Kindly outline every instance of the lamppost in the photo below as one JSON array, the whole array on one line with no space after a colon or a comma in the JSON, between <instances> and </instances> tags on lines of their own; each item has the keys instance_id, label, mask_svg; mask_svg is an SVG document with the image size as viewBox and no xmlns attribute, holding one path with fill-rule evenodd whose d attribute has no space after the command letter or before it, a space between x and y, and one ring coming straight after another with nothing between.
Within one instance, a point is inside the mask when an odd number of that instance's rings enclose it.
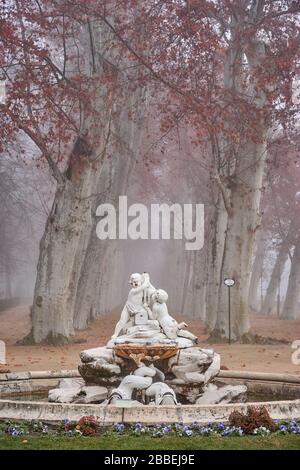
<instances>
[{"instance_id":1,"label":"lamppost","mask_svg":"<svg viewBox=\"0 0 300 470\"><path fill-rule=\"evenodd\" d=\"M228 288L228 319L229 337L229 344L231 344L231 305L230 288L235 285L235 280L231 278L226 278L224 279L224 283Z\"/></svg>"}]
</instances>

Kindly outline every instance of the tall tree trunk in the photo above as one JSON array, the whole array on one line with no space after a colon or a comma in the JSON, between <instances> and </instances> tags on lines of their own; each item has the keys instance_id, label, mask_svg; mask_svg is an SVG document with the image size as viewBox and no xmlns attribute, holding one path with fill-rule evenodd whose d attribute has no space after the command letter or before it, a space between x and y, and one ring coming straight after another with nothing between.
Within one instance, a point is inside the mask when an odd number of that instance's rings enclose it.
<instances>
[{"instance_id":1,"label":"tall tree trunk","mask_svg":"<svg viewBox=\"0 0 300 470\"><path fill-rule=\"evenodd\" d=\"M205 320L205 287L206 283L205 280L206 272L204 268L205 264L205 254L202 252L205 250L205 246L201 251L196 250L191 252L191 270L190 274L188 287L189 297L188 310L192 318L197 319Z\"/></svg>"},{"instance_id":2,"label":"tall tree trunk","mask_svg":"<svg viewBox=\"0 0 300 470\"><path fill-rule=\"evenodd\" d=\"M120 141L129 136L120 131L120 127L130 119L122 114L122 122L118 113L121 101L126 110L134 92L128 88L121 98L119 90L123 90L128 78L123 76L118 67L122 65L119 58L114 66L115 49L108 47L114 45L111 30L98 21L89 21L83 26L81 42L90 76L101 83L101 72L107 73L109 63L115 80L113 91L107 91L105 87L96 87L94 105L102 113L100 117L93 113L83 111L81 131L72 150L64 183L58 186L50 215L47 221L45 231L41 241L34 298L31 311L32 327L28 340L35 342L48 341L55 344L67 342L74 333L74 313L78 304L79 295L95 296L87 299L89 306L98 301L94 298L99 295L99 290L84 292L79 284L83 282L83 274L87 270L83 267L95 230L95 202L99 193L109 197L110 184L115 187L120 178L121 171L115 170L122 162L120 155ZM99 252L103 257L98 265L103 274L106 270L104 252L100 247ZM86 307L82 313L82 323L86 324L88 312ZM95 276L94 265L90 264ZM125 162L128 155L122 155ZM122 87L117 83L122 80ZM114 159L117 154L116 163Z\"/></svg>"},{"instance_id":3,"label":"tall tree trunk","mask_svg":"<svg viewBox=\"0 0 300 470\"><path fill-rule=\"evenodd\" d=\"M255 258L252 266L251 275L251 279L249 293L249 305L258 312L261 306L260 301L261 303L261 296L258 295L260 291L260 282L262 277L264 260L265 254L266 243L264 233L261 229L258 236Z\"/></svg>"},{"instance_id":4,"label":"tall tree trunk","mask_svg":"<svg viewBox=\"0 0 300 470\"><path fill-rule=\"evenodd\" d=\"M256 116L255 130L256 138L252 137L254 122L248 123L246 119L237 125L235 112L230 123L230 117L225 124L224 133L211 139L212 151L215 165L213 178L217 191L216 205L211 242L212 252L210 256L207 304L207 322L213 338L229 338L228 306L228 288L224 284L224 278L233 278L236 284L231 288L232 337L241 338L250 331L249 310L249 293L255 234L260 224L260 210L261 190L266 157L267 139L267 124L261 112L266 101L266 96L263 90L256 86L256 69L263 64L266 56L266 45L257 37L250 38L248 42L242 43L234 40L235 33L243 27L243 14L241 10L241 16L232 17L232 40L224 59L224 87L232 101L227 103L234 108L235 99L239 100L241 95L251 110L255 106ZM238 136L236 143L228 137L232 129L236 129ZM245 95L245 72L248 78L248 87ZM246 55L248 63L247 73L243 63Z\"/></svg>"},{"instance_id":5,"label":"tall tree trunk","mask_svg":"<svg viewBox=\"0 0 300 470\"><path fill-rule=\"evenodd\" d=\"M185 251L184 240L169 240L167 250L165 250L165 254L164 263L162 267L161 274L162 288L167 291L169 299L168 300L168 310L174 314L183 313L182 309L185 305L187 293L186 278L186 271L187 251ZM166 243L165 241L160 243ZM171 229L172 231L172 224Z\"/></svg>"},{"instance_id":6,"label":"tall tree trunk","mask_svg":"<svg viewBox=\"0 0 300 470\"><path fill-rule=\"evenodd\" d=\"M109 150L113 158L106 161L97 185L94 189L102 196L94 198L92 210L94 224L91 231L84 261L81 268L74 313L74 326L79 329L85 328L88 321L97 318L101 313L108 312L122 302L120 278L116 279L116 274L122 270L122 256L120 252L118 240L98 240L96 233L96 225L98 221L95 215L97 206L102 203L110 203L115 207L118 220L119 196L126 195L131 175L135 165L142 135L146 108L145 101L145 90L139 87L133 94L128 91L126 101L124 102L117 121L113 120L111 132L118 137ZM134 118L128 119L129 112Z\"/></svg>"},{"instance_id":7,"label":"tall tree trunk","mask_svg":"<svg viewBox=\"0 0 300 470\"><path fill-rule=\"evenodd\" d=\"M183 261L184 269L181 280L179 279L182 283L181 289L183 294L181 300L181 305L180 312L186 315L191 316L191 295L192 297L191 284L193 277L194 279L193 264L193 251L186 251L188 252L183 251ZM184 250L184 246L182 249Z\"/></svg>"},{"instance_id":8,"label":"tall tree trunk","mask_svg":"<svg viewBox=\"0 0 300 470\"><path fill-rule=\"evenodd\" d=\"M249 314L249 292L251 276L251 268L255 233L260 222L259 210L266 148L266 140L262 138L262 143L246 143L237 163L236 173L243 175L242 182L234 179L234 185L226 192L230 202L230 214L224 215L225 209L217 208L215 224L216 229L212 239L212 248L215 256L210 256L210 262L209 267L210 271L208 288L207 305L208 316L207 321L209 327L212 332L212 338L228 338L229 334L228 307L228 289L224 284L224 278L229 277L235 279L235 284L231 289L232 337L240 338L249 332L250 327ZM217 227L222 227L221 231ZM222 232L223 237L219 237Z\"/></svg>"},{"instance_id":9,"label":"tall tree trunk","mask_svg":"<svg viewBox=\"0 0 300 470\"><path fill-rule=\"evenodd\" d=\"M5 272L5 298L9 299L13 297L12 282L12 274L11 263L12 261L9 256L6 257Z\"/></svg>"},{"instance_id":10,"label":"tall tree trunk","mask_svg":"<svg viewBox=\"0 0 300 470\"><path fill-rule=\"evenodd\" d=\"M281 243L272 272L268 285L266 292L261 310L261 314L269 315L275 307L276 303L276 295L278 291L279 282L281 277L288 257L289 249L289 243L287 238Z\"/></svg>"},{"instance_id":11,"label":"tall tree trunk","mask_svg":"<svg viewBox=\"0 0 300 470\"><path fill-rule=\"evenodd\" d=\"M210 226L210 232L208 238L208 242L209 246L208 251L208 260L207 264L208 268L206 295L206 324L209 331L211 332L215 329L218 315L218 292L220 287L223 283L222 263L225 241L228 216L221 199L221 195L219 193L215 208L215 209L211 217ZM219 333L215 332L218 337Z\"/></svg>"},{"instance_id":12,"label":"tall tree trunk","mask_svg":"<svg viewBox=\"0 0 300 470\"><path fill-rule=\"evenodd\" d=\"M298 319L300 316L299 300L300 284L300 238L296 243L292 259L291 266L286 297L284 304L283 313L283 318L294 319Z\"/></svg>"},{"instance_id":13,"label":"tall tree trunk","mask_svg":"<svg viewBox=\"0 0 300 470\"><path fill-rule=\"evenodd\" d=\"M84 253L87 247L88 239L87 235L91 228L90 189L95 181L95 171L89 166L82 173L77 183L68 180L63 187L57 189L51 212L46 224L45 231L40 244L40 253L37 270L37 276L33 304L31 309L32 321L32 340L37 343L44 340L55 343L63 343L74 333L73 322L74 291L78 282L77 278Z\"/></svg>"}]
</instances>

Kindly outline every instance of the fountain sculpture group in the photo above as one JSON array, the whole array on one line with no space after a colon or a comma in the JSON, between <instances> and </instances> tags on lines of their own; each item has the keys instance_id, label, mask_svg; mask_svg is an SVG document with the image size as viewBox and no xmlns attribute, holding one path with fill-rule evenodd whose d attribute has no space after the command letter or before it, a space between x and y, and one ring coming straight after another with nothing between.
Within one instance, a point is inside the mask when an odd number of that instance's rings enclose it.
<instances>
[{"instance_id":1,"label":"fountain sculpture group","mask_svg":"<svg viewBox=\"0 0 300 470\"><path fill-rule=\"evenodd\" d=\"M220 356L211 349L203 349L197 346L198 338L188 330L186 323L179 323L169 314L167 305L168 295L164 290L155 288L150 282L149 274L131 274L129 295L113 334L106 346L88 350L81 352L79 370L83 380L65 379L61 382L59 388L49 391L49 401L91 403L97 402L103 405L112 405L125 400L134 400L136 404L173 405L180 403L216 403L233 401L245 398L246 386L230 386L219 388L210 382L218 375L220 368Z\"/></svg>"}]
</instances>

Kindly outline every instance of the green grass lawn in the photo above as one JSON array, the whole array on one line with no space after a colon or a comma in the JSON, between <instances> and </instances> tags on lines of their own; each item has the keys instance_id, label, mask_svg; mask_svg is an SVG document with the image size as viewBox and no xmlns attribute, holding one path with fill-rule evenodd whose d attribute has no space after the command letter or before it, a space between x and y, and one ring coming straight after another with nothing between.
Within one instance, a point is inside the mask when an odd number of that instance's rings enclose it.
<instances>
[{"instance_id":1,"label":"green grass lawn","mask_svg":"<svg viewBox=\"0 0 300 470\"><path fill-rule=\"evenodd\" d=\"M0 437L0 450L26 449L35 450L41 449L66 450L78 449L103 450L208 450L219 450L223 449L227 450L258 449L289 449L300 450L300 435L271 435L264 437L258 436L236 437L223 438L221 437L207 437L185 438L174 436L159 438L153 438L149 436L138 437L126 436L76 437L71 438L63 437L37 437L33 436L19 437Z\"/></svg>"}]
</instances>

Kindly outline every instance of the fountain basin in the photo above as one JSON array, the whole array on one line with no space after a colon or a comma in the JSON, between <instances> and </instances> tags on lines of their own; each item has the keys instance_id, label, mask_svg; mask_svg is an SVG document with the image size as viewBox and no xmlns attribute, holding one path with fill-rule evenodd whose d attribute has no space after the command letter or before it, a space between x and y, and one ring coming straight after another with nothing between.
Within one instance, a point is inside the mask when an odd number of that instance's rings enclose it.
<instances>
[{"instance_id":1,"label":"fountain basin","mask_svg":"<svg viewBox=\"0 0 300 470\"><path fill-rule=\"evenodd\" d=\"M119 343L112 348L116 355L125 359L133 359L137 364L144 360L149 360L147 361L154 362L160 360L164 360L174 356L178 353L178 348L177 344L173 344L168 345L160 344L147 345Z\"/></svg>"},{"instance_id":2,"label":"fountain basin","mask_svg":"<svg viewBox=\"0 0 300 470\"><path fill-rule=\"evenodd\" d=\"M66 418L72 421L78 421L82 416L91 415L97 417L100 422L104 425L112 424L116 422L131 423L139 422L144 424L151 425L159 423L175 423L180 421L187 424L195 422L202 424L210 422L226 422L231 412L235 410L242 412L246 412L249 403L240 403L221 405L196 405L158 406L148 406L142 405L131 408L122 408L111 405L107 406L97 405L67 404L40 402L36 401L30 402L26 401L0 400L0 419L14 419L48 421L59 421ZM300 417L300 400L288 401L258 402L255 406L265 406L273 419L291 419Z\"/></svg>"},{"instance_id":3,"label":"fountain basin","mask_svg":"<svg viewBox=\"0 0 300 470\"><path fill-rule=\"evenodd\" d=\"M248 386L249 396L247 403L241 403L206 405L189 404L169 406L140 405L128 408L111 405L50 403L42 400L40 396L47 396L47 390L54 387L53 381L66 376L78 377L78 371L57 371L53 372L38 372L14 374L3 374L0 378L0 419L12 419L58 421L65 418L76 421L85 415L95 415L101 423L110 425L117 421L126 423L139 422L150 425L160 422L173 423L180 421L188 424L196 421L202 424L219 421L226 422L230 414L234 410L245 412L250 403L256 406L265 406L273 419L283 419L300 418L300 377L296 375L283 376L279 374L269 374L272 380L268 380L268 374L264 374L244 372L239 373L231 371L221 371L215 381L221 384L243 384ZM185 385L180 385L175 393L180 393L179 388ZM238 377L230 377L230 375L238 375ZM20 398L26 395L26 400Z\"/></svg>"}]
</instances>

